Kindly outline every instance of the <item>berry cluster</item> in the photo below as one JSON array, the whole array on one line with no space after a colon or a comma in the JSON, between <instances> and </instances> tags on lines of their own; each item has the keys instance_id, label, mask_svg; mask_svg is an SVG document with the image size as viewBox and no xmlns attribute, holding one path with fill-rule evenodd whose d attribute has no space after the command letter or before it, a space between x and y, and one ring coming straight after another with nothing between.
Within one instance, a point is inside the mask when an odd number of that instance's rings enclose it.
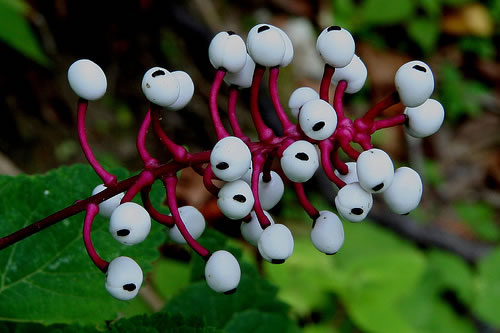
<instances>
[{"instance_id":1,"label":"berry cluster","mask_svg":"<svg viewBox=\"0 0 500 333\"><path fill-rule=\"evenodd\" d=\"M241 221L241 233L244 239L257 248L263 259L279 265L292 255L294 247L292 233L285 225L274 222L268 211L278 203L283 195L285 183L282 177L292 184L302 207L312 219L311 241L317 249L326 254L337 253L345 241L341 219L334 212L317 210L306 197L303 184L311 178L320 166L339 190L335 200L336 210L346 221L361 222L373 207L373 194L381 194L390 209L399 214L407 214L418 205L422 195L422 183L418 174L407 166L396 169L387 153L372 146L371 136L375 131L402 124L409 135L420 138L436 133L443 121L444 111L440 103L429 98L434 88L434 79L430 68L422 61L412 61L401 66L395 76L396 91L374 106L364 116L353 120L345 116L342 102L344 93L356 93L362 88L367 77L367 69L355 52L355 44L350 32L337 26L331 26L322 31L317 40L317 51L326 63L319 93L308 87L300 87L291 94L288 105L291 114L298 120L294 123L290 120L278 97L277 83L280 68L288 65L293 59L293 48L289 37L280 29L268 24L259 24L249 31L246 44L235 32L220 32L213 38L208 51L210 61L217 71L210 92L209 110L218 141L210 152L191 153L173 141L161 128L162 108L179 111L189 102L194 92L194 85L189 75L181 71L172 72L160 67L151 68L143 75L142 90L151 104L137 135L137 148L145 167L139 175L119 182L115 176L104 169L95 158L86 139L85 118L88 102L102 97L106 90L106 77L100 67L89 60L78 60L68 70L69 83L78 97L78 133L84 154L104 183L95 188L90 198L77 203L67 213L56 215L50 223L81 211L86 210L83 235L86 249L96 266L106 273L106 289L116 298L126 300L136 296L143 279L142 270L132 258L118 257L108 263L98 255L91 242L91 228L94 217L99 214L109 218L109 230L116 240L129 246L142 242L150 231L152 219L166 226L173 241L187 244L206 261L205 277L208 284L214 291L227 294L235 291L242 276L238 262L231 253L221 250L212 253L197 242L205 227L205 218L194 206L178 207L176 197L177 171L190 167L202 176L205 187L216 197L221 212L229 219ZM269 68L269 92L275 109L284 133L279 137L263 121L258 105L258 93L266 68ZM240 89L250 88L250 112L259 138L252 139L243 133L236 116L236 103ZM150 201L149 194L152 184L157 180L163 182L171 215L161 214ZM167 162L161 163L149 154L144 143L150 126L167 151ZM228 115L232 136L224 126L217 105L218 92L224 80L229 86ZM385 119L377 119L385 109L398 103L405 105L404 113ZM333 102L329 102L329 88L332 83L336 86ZM341 149L353 161L345 162L338 156ZM143 206L130 201L140 192ZM0 243L0 248L10 245L7 236ZM215 178L224 182L220 188L213 182ZM352 147L352 142L360 145L362 153ZM279 159L279 166L272 163Z\"/></svg>"}]
</instances>

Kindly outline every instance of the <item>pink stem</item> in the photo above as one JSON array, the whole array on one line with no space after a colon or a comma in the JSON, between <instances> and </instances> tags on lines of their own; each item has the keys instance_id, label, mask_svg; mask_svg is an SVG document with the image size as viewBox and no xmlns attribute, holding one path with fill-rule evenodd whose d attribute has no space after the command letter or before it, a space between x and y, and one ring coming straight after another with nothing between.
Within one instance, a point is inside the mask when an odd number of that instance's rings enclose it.
<instances>
[{"instance_id":1,"label":"pink stem","mask_svg":"<svg viewBox=\"0 0 500 333\"><path fill-rule=\"evenodd\" d=\"M213 184L212 180L214 177L214 175L210 164L208 164L203 175L203 182L206 189L215 196L217 197L218 193L220 189L218 187Z\"/></svg>"},{"instance_id":2,"label":"pink stem","mask_svg":"<svg viewBox=\"0 0 500 333\"><path fill-rule=\"evenodd\" d=\"M140 156L143 161L146 168L153 167L158 165L158 161L152 157L147 151L145 142L149 127L151 123L151 112L152 111L148 110L142 123L137 137L137 143L136 143Z\"/></svg>"},{"instance_id":3,"label":"pink stem","mask_svg":"<svg viewBox=\"0 0 500 333\"><path fill-rule=\"evenodd\" d=\"M346 163L340 159L338 152L339 145L335 144L331 153L330 154L333 164L334 168L344 175L348 173L348 167Z\"/></svg>"},{"instance_id":4,"label":"pink stem","mask_svg":"<svg viewBox=\"0 0 500 333\"><path fill-rule=\"evenodd\" d=\"M188 154L187 150L183 147L173 142L166 134L163 130L161 123L161 118L160 111L157 106L151 105L150 109L152 113L153 128L156 134L160 141L168 150L172 155L175 161L182 162L186 162L188 158Z\"/></svg>"},{"instance_id":5,"label":"pink stem","mask_svg":"<svg viewBox=\"0 0 500 333\"><path fill-rule=\"evenodd\" d=\"M272 102L275 109L278 117L282 125L284 134L286 135L289 133L294 131L295 126L288 118L282 106L279 98L278 89L278 85L279 67L278 66L270 68L269 73L269 90Z\"/></svg>"},{"instance_id":6,"label":"pink stem","mask_svg":"<svg viewBox=\"0 0 500 333\"><path fill-rule=\"evenodd\" d=\"M253 168L251 182L251 188L254 198L254 210L258 219L260 226L264 229L271 225L269 220L263 211L260 200L259 195L259 179L260 173L265 162L265 158L262 154L257 154L252 158Z\"/></svg>"},{"instance_id":7,"label":"pink stem","mask_svg":"<svg viewBox=\"0 0 500 333\"><path fill-rule=\"evenodd\" d=\"M104 273L106 273L109 263L101 258L97 253L92 243L91 236L91 229L94 218L98 214L99 210L98 205L91 202L87 207L84 221L83 232L83 237L86 250L94 264Z\"/></svg>"},{"instance_id":8,"label":"pink stem","mask_svg":"<svg viewBox=\"0 0 500 333\"><path fill-rule=\"evenodd\" d=\"M314 220L316 220L319 216L319 211L311 204L306 195L302 183L294 183L294 188L297 196L301 205L310 217Z\"/></svg>"},{"instance_id":9,"label":"pink stem","mask_svg":"<svg viewBox=\"0 0 500 333\"><path fill-rule=\"evenodd\" d=\"M335 70L336 69L331 66L327 64L325 64L324 71L320 86L320 98L325 101L329 103L329 90L331 82L332 77L334 74Z\"/></svg>"},{"instance_id":10,"label":"pink stem","mask_svg":"<svg viewBox=\"0 0 500 333\"><path fill-rule=\"evenodd\" d=\"M345 119L345 115L343 109L343 105L342 101L344 93L347 87L347 82L343 80L342 80L338 82L338 83L335 90L334 101L334 108L336 112L338 122L343 121L341 120Z\"/></svg>"},{"instance_id":11,"label":"pink stem","mask_svg":"<svg viewBox=\"0 0 500 333\"><path fill-rule=\"evenodd\" d=\"M351 158L355 161L356 161L360 154L360 153L351 146L349 141L344 140L340 140L340 146L343 151Z\"/></svg>"},{"instance_id":12,"label":"pink stem","mask_svg":"<svg viewBox=\"0 0 500 333\"><path fill-rule=\"evenodd\" d=\"M210 90L209 99L209 105L213 124L217 134L218 140L220 140L225 137L229 136L221 121L220 116L218 111L217 100L218 93L224 77L227 71L219 69L216 73L215 77Z\"/></svg>"},{"instance_id":13,"label":"pink stem","mask_svg":"<svg viewBox=\"0 0 500 333\"><path fill-rule=\"evenodd\" d=\"M324 140L319 143L319 148L320 148L322 168L327 176L339 189L346 185L334 172L331 163L330 156L333 149L333 144L327 140Z\"/></svg>"},{"instance_id":14,"label":"pink stem","mask_svg":"<svg viewBox=\"0 0 500 333\"><path fill-rule=\"evenodd\" d=\"M250 94L250 105L252 118L255 126L258 133L259 140L266 142L271 140L274 138L274 134L272 130L265 124L261 116L259 111L258 100L258 96L259 90L264 72L265 72L265 68L260 65L256 65L254 72L252 84Z\"/></svg>"},{"instance_id":15,"label":"pink stem","mask_svg":"<svg viewBox=\"0 0 500 333\"><path fill-rule=\"evenodd\" d=\"M116 184L117 180L116 176L111 174L104 169L99 163L95 157L88 143L86 134L85 121L86 113L88 105L88 101L80 98L78 102L77 121L77 127L80 143L85 156L90 164L98 175L103 181L106 187L114 186Z\"/></svg>"},{"instance_id":16,"label":"pink stem","mask_svg":"<svg viewBox=\"0 0 500 333\"><path fill-rule=\"evenodd\" d=\"M361 119L365 122L369 123L373 122L376 117L382 112L386 109L395 104L399 103L400 99L398 93L395 91L389 95L370 109Z\"/></svg>"},{"instance_id":17,"label":"pink stem","mask_svg":"<svg viewBox=\"0 0 500 333\"><path fill-rule=\"evenodd\" d=\"M243 132L239 124L236 114L236 105L239 93L239 90L237 86L229 86L228 107L228 115L230 124L233 132L235 136L241 139L247 143L251 141Z\"/></svg>"},{"instance_id":18,"label":"pink stem","mask_svg":"<svg viewBox=\"0 0 500 333\"><path fill-rule=\"evenodd\" d=\"M164 179L167 191L167 196L168 204L176 226L177 226L181 234L186 241L189 246L199 255L206 261L210 257L211 253L197 242L190 234L184 224L180 216L178 209L176 198L176 191L177 179L175 175L171 175Z\"/></svg>"},{"instance_id":19,"label":"pink stem","mask_svg":"<svg viewBox=\"0 0 500 333\"><path fill-rule=\"evenodd\" d=\"M268 155L263 166L263 172L262 170L263 175L262 178L263 182L267 183L271 181L271 169L273 161L273 155Z\"/></svg>"},{"instance_id":20,"label":"pink stem","mask_svg":"<svg viewBox=\"0 0 500 333\"><path fill-rule=\"evenodd\" d=\"M384 129L382 128L387 128L399 125L403 125L406 122L407 116L403 114L401 114L396 116L386 119L379 120L374 123L375 130Z\"/></svg>"},{"instance_id":21,"label":"pink stem","mask_svg":"<svg viewBox=\"0 0 500 333\"><path fill-rule=\"evenodd\" d=\"M149 213L152 218L158 222L168 227L172 227L174 226L174 222L172 217L161 213L156 210L150 200L149 194L151 189L151 186L147 186L141 190L141 196L143 204L145 208Z\"/></svg>"},{"instance_id":22,"label":"pink stem","mask_svg":"<svg viewBox=\"0 0 500 333\"><path fill-rule=\"evenodd\" d=\"M151 185L154 181L155 177L152 172L147 170L143 170L136 181L127 191L121 201L121 203L125 203L130 201L144 188Z\"/></svg>"}]
</instances>

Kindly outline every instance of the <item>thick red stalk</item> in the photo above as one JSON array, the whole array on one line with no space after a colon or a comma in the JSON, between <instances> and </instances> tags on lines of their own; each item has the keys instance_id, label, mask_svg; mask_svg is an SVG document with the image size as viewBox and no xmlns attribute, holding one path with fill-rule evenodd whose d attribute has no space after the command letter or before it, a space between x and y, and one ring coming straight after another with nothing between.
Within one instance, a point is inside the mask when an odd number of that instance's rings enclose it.
<instances>
[{"instance_id":1,"label":"thick red stalk","mask_svg":"<svg viewBox=\"0 0 500 333\"><path fill-rule=\"evenodd\" d=\"M380 115L381 111L382 112L391 106L396 104L399 103L400 99L398 93L395 91L386 97L381 101L372 107L361 119L364 122L370 123L373 122L376 117Z\"/></svg>"},{"instance_id":2,"label":"thick red stalk","mask_svg":"<svg viewBox=\"0 0 500 333\"><path fill-rule=\"evenodd\" d=\"M205 260L206 260L210 257L211 253L197 242L190 234L184 224L180 216L178 209L176 197L176 191L177 179L175 175L172 175L165 178L165 183L167 191L167 198L169 207L175 223L181 234L191 248Z\"/></svg>"},{"instance_id":3,"label":"thick red stalk","mask_svg":"<svg viewBox=\"0 0 500 333\"><path fill-rule=\"evenodd\" d=\"M156 135L160 141L167 149L172 155L175 161L182 162L186 162L188 158L188 154L187 150L183 147L173 142L166 134L163 130L161 123L161 116L160 111L158 106L152 105L150 109L152 113L153 128Z\"/></svg>"},{"instance_id":4,"label":"thick red stalk","mask_svg":"<svg viewBox=\"0 0 500 333\"><path fill-rule=\"evenodd\" d=\"M399 125L403 125L406 122L407 116L403 114L401 114L396 116L386 119L375 121L374 126L375 130L384 129L382 128L387 128Z\"/></svg>"},{"instance_id":5,"label":"thick red stalk","mask_svg":"<svg viewBox=\"0 0 500 333\"><path fill-rule=\"evenodd\" d=\"M311 204L309 200L308 200L303 187L303 183L294 183L294 187L297 197L298 198L301 205L309 216L314 220L316 220L319 216L319 211Z\"/></svg>"},{"instance_id":6,"label":"thick red stalk","mask_svg":"<svg viewBox=\"0 0 500 333\"><path fill-rule=\"evenodd\" d=\"M85 156L90 164L98 175L103 181L107 188L108 187L113 186L117 181L116 176L111 174L104 169L99 163L95 157L88 143L86 133L85 122L86 114L88 106L88 101L80 98L78 102L77 121L77 126L78 134L81 146Z\"/></svg>"},{"instance_id":7,"label":"thick red stalk","mask_svg":"<svg viewBox=\"0 0 500 333\"><path fill-rule=\"evenodd\" d=\"M331 66L327 64L325 64L324 71L320 86L320 98L325 101L329 103L329 90L331 82L332 77L334 74L335 70L336 69Z\"/></svg>"},{"instance_id":8,"label":"thick red stalk","mask_svg":"<svg viewBox=\"0 0 500 333\"><path fill-rule=\"evenodd\" d=\"M216 73L215 77L210 90L209 99L209 104L212 121L214 127L217 135L218 141L225 137L229 136L228 132L227 132L222 123L219 113L217 103L217 98L220 87L223 81L224 76L226 75L226 71L218 69Z\"/></svg>"},{"instance_id":9,"label":"thick red stalk","mask_svg":"<svg viewBox=\"0 0 500 333\"><path fill-rule=\"evenodd\" d=\"M85 247L91 259L98 268L104 273L106 273L109 263L101 258L97 253L92 243L91 238L91 229L94 218L98 214L99 210L98 205L91 202L87 207L86 211L86 215L84 221L83 232L83 236Z\"/></svg>"},{"instance_id":10,"label":"thick red stalk","mask_svg":"<svg viewBox=\"0 0 500 333\"><path fill-rule=\"evenodd\" d=\"M149 213L152 218L158 222L168 227L172 227L174 226L174 222L172 217L161 213L156 210L151 202L149 195L151 188L151 186L147 186L141 190L141 196L143 204L145 208Z\"/></svg>"},{"instance_id":11,"label":"thick red stalk","mask_svg":"<svg viewBox=\"0 0 500 333\"><path fill-rule=\"evenodd\" d=\"M324 171L327 176L339 189L346 185L345 183L335 175L330 158L332 152L334 147L331 142L327 140L324 140L319 143L319 145L321 156L321 164Z\"/></svg>"},{"instance_id":12,"label":"thick red stalk","mask_svg":"<svg viewBox=\"0 0 500 333\"><path fill-rule=\"evenodd\" d=\"M264 229L271 225L269 220L263 211L260 200L258 191L259 187L259 177L266 159L266 157L261 154L255 154L252 159L253 167L251 182L251 188L254 199L254 210L258 219L260 226Z\"/></svg>"},{"instance_id":13,"label":"thick red stalk","mask_svg":"<svg viewBox=\"0 0 500 333\"><path fill-rule=\"evenodd\" d=\"M210 164L209 163L203 175L203 182L206 189L215 196L217 196L219 192L219 188L213 184L212 180L214 177L213 171Z\"/></svg>"},{"instance_id":14,"label":"thick red stalk","mask_svg":"<svg viewBox=\"0 0 500 333\"><path fill-rule=\"evenodd\" d=\"M339 122L346 118L343 109L343 104L342 100L343 100L344 93L348 85L346 81L342 80L337 84L335 91L334 98L334 108L336 112L337 116L337 121Z\"/></svg>"},{"instance_id":15,"label":"thick red stalk","mask_svg":"<svg viewBox=\"0 0 500 333\"><path fill-rule=\"evenodd\" d=\"M158 161L152 157L147 150L145 142L146 138L151 122L151 112L152 111L148 110L142 123L139 130L136 143L139 154L144 163L145 167L147 168L158 165Z\"/></svg>"},{"instance_id":16,"label":"thick red stalk","mask_svg":"<svg viewBox=\"0 0 500 333\"><path fill-rule=\"evenodd\" d=\"M265 68L257 64L254 71L253 79L251 87L250 96L250 105L252 118L258 134L259 140L264 142L268 142L274 138L274 134L272 130L265 124L261 116L259 111L258 100L259 89L261 84L263 75L265 71Z\"/></svg>"},{"instance_id":17,"label":"thick red stalk","mask_svg":"<svg viewBox=\"0 0 500 333\"><path fill-rule=\"evenodd\" d=\"M269 69L269 90L272 102L275 109L276 113L283 128L283 131L285 136L296 131L295 125L289 120L282 106L279 98L278 89L278 85L279 67L277 66Z\"/></svg>"},{"instance_id":18,"label":"thick red stalk","mask_svg":"<svg viewBox=\"0 0 500 333\"><path fill-rule=\"evenodd\" d=\"M228 116L231 127L234 135L239 138L246 143L250 142L250 140L243 132L239 124L236 114L236 105L239 93L239 88L236 86L229 86L228 107Z\"/></svg>"},{"instance_id":19,"label":"thick red stalk","mask_svg":"<svg viewBox=\"0 0 500 333\"><path fill-rule=\"evenodd\" d=\"M139 175L138 179L134 183L127 191L121 201L121 203L125 203L130 201L144 188L153 184L155 178L152 172L148 170L143 170Z\"/></svg>"}]
</instances>

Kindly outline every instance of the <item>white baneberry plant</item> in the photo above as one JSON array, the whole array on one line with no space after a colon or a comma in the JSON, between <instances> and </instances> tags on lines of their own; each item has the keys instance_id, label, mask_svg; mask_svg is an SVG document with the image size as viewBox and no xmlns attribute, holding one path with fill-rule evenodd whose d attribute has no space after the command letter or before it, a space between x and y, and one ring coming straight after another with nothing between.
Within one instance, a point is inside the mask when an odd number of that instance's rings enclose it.
<instances>
[{"instance_id":1,"label":"white baneberry plant","mask_svg":"<svg viewBox=\"0 0 500 333\"><path fill-rule=\"evenodd\" d=\"M174 242L188 245L206 261L205 276L208 286L216 292L229 294L236 291L241 275L239 263L232 254L222 249L212 253L197 241L205 229L205 219L196 207L189 206L179 207L176 198L177 172L189 167L202 176L206 189L218 198L217 205L228 219L240 221L242 237L256 247L265 260L277 264L284 263L293 253L294 241L291 231L283 224L275 223L268 212L281 200L286 183L291 183L303 208L312 219L311 241L318 250L329 255L337 253L344 243L344 230L340 217L331 211L318 211L307 198L303 185L321 167L329 179L339 190L335 199L337 213L346 220L360 223L368 214L373 205L373 196L381 194L390 209L399 214L406 214L418 206L422 195L422 183L418 174L406 166L395 170L389 154L372 146L371 135L380 129L402 125L409 135L420 138L431 135L439 129L444 119L444 110L440 103L430 98L434 88L434 77L428 65L420 61L411 61L400 67L395 76L395 91L356 120L348 118L343 110L343 95L359 92L367 79L367 69L355 52L355 43L349 31L337 26L331 26L323 30L317 40L317 51L325 62L324 73L318 92L308 87L299 87L290 97L288 105L297 122L290 121L278 97L278 77L280 69L293 61L293 47L289 37L280 29L268 24L259 24L251 29L246 42L232 31L220 32L213 38L208 51L210 61L216 71L209 98L209 111L218 140L211 151L191 153L171 139L162 129L162 109L179 110L187 105L194 94L194 85L188 73L155 67L146 71L142 81L142 89L150 105L137 136L137 148L145 167L138 175L120 181L100 165L86 140L85 118L89 102L100 98L106 93L107 82L105 74L97 64L87 59L78 60L68 69L68 82L78 97L78 134L85 157L104 183L96 186L90 197L0 239L1 250L49 226L85 210L83 230L84 244L91 260L106 275L105 286L111 295L120 300L129 300L137 295L143 280L142 270L132 258L121 256L109 262L102 259L92 245L91 236L92 223L97 213L109 219L109 231L118 242L131 246L145 240L151 229L151 220L164 224ZM269 68L269 91L274 108L283 129L283 135L277 135L263 120L258 106L259 90L266 68ZM239 90L250 88L250 110L258 138L251 138L242 131L235 111ZM150 186L158 179L163 182L170 215L162 214L153 206L149 197ZM163 164L149 153L144 143L150 126L168 152L169 160ZM217 99L220 88L224 81L229 85L228 115L231 131L224 127L219 113ZM406 107L402 113L385 119L379 119L382 111L400 102ZM335 93L332 103L328 97L331 83L335 84ZM130 201L140 192L143 206ZM352 161L344 161L338 156L341 149ZM275 159L280 161L278 170L271 170ZM352 143L360 144L362 152L353 148ZM225 183L219 188L213 180L220 180Z\"/></svg>"}]
</instances>

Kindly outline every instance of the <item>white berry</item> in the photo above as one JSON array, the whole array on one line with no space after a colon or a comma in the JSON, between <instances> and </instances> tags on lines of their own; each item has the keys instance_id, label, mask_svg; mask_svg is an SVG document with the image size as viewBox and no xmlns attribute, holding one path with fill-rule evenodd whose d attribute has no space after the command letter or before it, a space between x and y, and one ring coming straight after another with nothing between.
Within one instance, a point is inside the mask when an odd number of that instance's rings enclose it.
<instances>
[{"instance_id":1,"label":"white berry","mask_svg":"<svg viewBox=\"0 0 500 333\"><path fill-rule=\"evenodd\" d=\"M407 214L418 206L422 196L423 188L421 179L417 172L410 168L406 167L399 167L395 172L393 181L391 185L383 194L384 200L392 211L398 214Z\"/></svg>"},{"instance_id":2,"label":"white berry","mask_svg":"<svg viewBox=\"0 0 500 333\"><path fill-rule=\"evenodd\" d=\"M171 73L176 79L179 85L179 94L177 98L173 103L169 105L164 105L170 110L179 110L185 107L191 100L193 96L194 92L194 85L192 80L190 76L186 72L180 71L175 71Z\"/></svg>"},{"instance_id":3,"label":"white berry","mask_svg":"<svg viewBox=\"0 0 500 333\"><path fill-rule=\"evenodd\" d=\"M293 237L289 229L284 224L273 224L265 229L261 234L258 243L258 249L262 257L267 261L277 264L282 263L292 255L294 247L294 242Z\"/></svg>"},{"instance_id":4,"label":"white berry","mask_svg":"<svg viewBox=\"0 0 500 333\"><path fill-rule=\"evenodd\" d=\"M358 182L357 170L356 169L356 162L346 162L346 164L348 168L348 172L344 175L342 174L337 170L334 171L335 175L345 183L348 184L356 182Z\"/></svg>"},{"instance_id":5,"label":"white berry","mask_svg":"<svg viewBox=\"0 0 500 333\"><path fill-rule=\"evenodd\" d=\"M149 233L151 226L151 221L149 213L141 205L131 202L126 202L117 207L113 212L110 218L109 230L113 237L121 243L127 245L132 245L137 244L145 240L145 239Z\"/></svg>"},{"instance_id":6,"label":"white berry","mask_svg":"<svg viewBox=\"0 0 500 333\"><path fill-rule=\"evenodd\" d=\"M416 107L424 103L431 95L434 89L434 78L431 70L428 65L421 61L410 61L399 68L395 76L395 85L400 97L402 104L408 107Z\"/></svg>"},{"instance_id":7,"label":"white berry","mask_svg":"<svg viewBox=\"0 0 500 333\"><path fill-rule=\"evenodd\" d=\"M232 136L228 136L218 141L211 152L210 159L211 167L214 174L220 179L226 181L233 181L239 179L248 171L251 161L251 154L247 145L239 138Z\"/></svg>"},{"instance_id":8,"label":"white berry","mask_svg":"<svg viewBox=\"0 0 500 333\"><path fill-rule=\"evenodd\" d=\"M245 43L240 36L231 31L219 32L212 40L209 46L209 59L212 65L216 69L224 69L230 72L238 72L243 69L244 65L245 65L247 52Z\"/></svg>"},{"instance_id":9,"label":"white berry","mask_svg":"<svg viewBox=\"0 0 500 333\"><path fill-rule=\"evenodd\" d=\"M73 63L68 70L68 80L71 87L75 94L84 99L91 101L99 99L105 94L107 87L107 82L106 77L102 69L96 64L90 60L86 59L82 59Z\"/></svg>"},{"instance_id":10,"label":"white berry","mask_svg":"<svg viewBox=\"0 0 500 333\"><path fill-rule=\"evenodd\" d=\"M335 68L341 68L347 66L351 61L354 55L355 49L355 43L349 31L337 26L330 26L322 31L317 40L316 47L317 50L326 63Z\"/></svg>"},{"instance_id":11,"label":"white berry","mask_svg":"<svg viewBox=\"0 0 500 333\"><path fill-rule=\"evenodd\" d=\"M115 209L119 206L122 199L124 195L124 193L120 193L102 202L98 205L99 207L99 214L105 217L109 218L112 214ZM104 184L100 184L93 189L92 194L92 195L96 195L98 193L108 188Z\"/></svg>"},{"instance_id":12,"label":"white berry","mask_svg":"<svg viewBox=\"0 0 500 333\"><path fill-rule=\"evenodd\" d=\"M261 203L261 207L265 210L269 210L276 206L276 205L281 199L283 195L284 191L284 185L283 181L279 175L274 171L270 171L271 179L268 183L263 181L263 174L261 171L259 178L259 183L258 188L259 198Z\"/></svg>"},{"instance_id":13,"label":"white berry","mask_svg":"<svg viewBox=\"0 0 500 333\"><path fill-rule=\"evenodd\" d=\"M240 227L241 233L244 239L250 244L254 246L257 246L260 237L263 231L256 214L255 211L251 211L251 220L248 222L242 222ZM271 216L267 211L264 211L265 216L266 216L271 224L274 224L274 221Z\"/></svg>"},{"instance_id":14,"label":"white berry","mask_svg":"<svg viewBox=\"0 0 500 333\"><path fill-rule=\"evenodd\" d=\"M331 136L335 131L337 124L337 116L333 107L327 102L321 99L316 99L307 102L302 107L299 113L299 123L301 128L308 137L314 140L323 140Z\"/></svg>"},{"instance_id":15,"label":"white berry","mask_svg":"<svg viewBox=\"0 0 500 333\"><path fill-rule=\"evenodd\" d=\"M320 216L315 221L310 235L312 243L319 251L329 255L337 253L342 246L344 241L344 229L341 221L337 215L329 211L320 211Z\"/></svg>"},{"instance_id":16,"label":"white berry","mask_svg":"<svg viewBox=\"0 0 500 333\"><path fill-rule=\"evenodd\" d=\"M280 160L282 170L289 179L294 182L304 182L310 179L314 174L319 166L318 154L314 145L304 140L300 140L293 143L283 151L283 155Z\"/></svg>"},{"instance_id":17,"label":"white berry","mask_svg":"<svg viewBox=\"0 0 500 333\"><path fill-rule=\"evenodd\" d=\"M309 87L300 87L295 90L290 96L289 100L288 105L293 116L297 118L299 113L300 108L307 102L313 100L319 99L319 94L313 89Z\"/></svg>"},{"instance_id":18,"label":"white berry","mask_svg":"<svg viewBox=\"0 0 500 333\"><path fill-rule=\"evenodd\" d=\"M114 297L120 300L130 300L136 296L141 286L143 279L143 273L139 265L132 259L128 257L120 256L111 261L107 269L105 286L107 291Z\"/></svg>"},{"instance_id":19,"label":"white berry","mask_svg":"<svg viewBox=\"0 0 500 333\"><path fill-rule=\"evenodd\" d=\"M339 81L343 80L347 82L347 87L345 92L351 94L356 93L361 90L365 83L367 78L367 68L358 56L354 55L350 63L346 67L336 69L332 78L332 83L337 85Z\"/></svg>"},{"instance_id":20,"label":"white berry","mask_svg":"<svg viewBox=\"0 0 500 333\"><path fill-rule=\"evenodd\" d=\"M361 222L367 215L371 209L373 204L372 194L366 191L356 182L355 183L347 184L339 190L335 199L336 208L340 215L347 220L353 222Z\"/></svg>"},{"instance_id":21,"label":"white berry","mask_svg":"<svg viewBox=\"0 0 500 333\"><path fill-rule=\"evenodd\" d=\"M244 180L238 180L227 183L219 190L217 204L223 214L230 219L237 220L244 218L251 212L254 204L254 198L250 187Z\"/></svg>"},{"instance_id":22,"label":"white berry","mask_svg":"<svg viewBox=\"0 0 500 333\"><path fill-rule=\"evenodd\" d=\"M250 31L247 38L247 46L248 52L256 64L267 67L284 66L288 65L293 56L293 49L292 44L288 36L280 29L274 26L267 24L260 24L253 27Z\"/></svg>"},{"instance_id":23,"label":"white berry","mask_svg":"<svg viewBox=\"0 0 500 333\"><path fill-rule=\"evenodd\" d=\"M167 107L175 103L179 96L180 92L180 88L178 79L166 69L159 67L153 67L146 72L143 77L142 86L143 93L150 102L160 106Z\"/></svg>"},{"instance_id":24,"label":"white berry","mask_svg":"<svg viewBox=\"0 0 500 333\"><path fill-rule=\"evenodd\" d=\"M240 71L236 72L229 72L225 75L224 80L227 84L237 86L240 88L247 88L251 87L253 80L253 76L255 68L255 63L251 57L246 53L246 61L244 67Z\"/></svg>"},{"instance_id":25,"label":"white berry","mask_svg":"<svg viewBox=\"0 0 500 333\"><path fill-rule=\"evenodd\" d=\"M383 193L390 185L394 175L394 167L389 155L382 150L373 147L372 149L362 152L357 159L357 167L356 165L358 179L361 186L367 191L374 193Z\"/></svg>"},{"instance_id":26,"label":"white berry","mask_svg":"<svg viewBox=\"0 0 500 333\"><path fill-rule=\"evenodd\" d=\"M205 278L209 287L216 292L230 294L235 291L239 283L241 276L241 270L238 262L232 254L224 250L220 250L211 254L205 266Z\"/></svg>"},{"instance_id":27,"label":"white berry","mask_svg":"<svg viewBox=\"0 0 500 333\"><path fill-rule=\"evenodd\" d=\"M421 105L413 108L409 107L405 109L404 113L408 118L405 128L406 132L410 135L417 138L423 138L431 135L437 132L443 123L445 113L441 103L433 99L429 99Z\"/></svg>"},{"instance_id":28,"label":"white berry","mask_svg":"<svg viewBox=\"0 0 500 333\"><path fill-rule=\"evenodd\" d=\"M202 234L205 228L206 223L204 217L199 210L192 206L183 206L178 209L179 214L187 230L193 239L198 239ZM186 241L180 232L176 225L169 229L169 235L170 239L177 243L184 244L186 243Z\"/></svg>"}]
</instances>

